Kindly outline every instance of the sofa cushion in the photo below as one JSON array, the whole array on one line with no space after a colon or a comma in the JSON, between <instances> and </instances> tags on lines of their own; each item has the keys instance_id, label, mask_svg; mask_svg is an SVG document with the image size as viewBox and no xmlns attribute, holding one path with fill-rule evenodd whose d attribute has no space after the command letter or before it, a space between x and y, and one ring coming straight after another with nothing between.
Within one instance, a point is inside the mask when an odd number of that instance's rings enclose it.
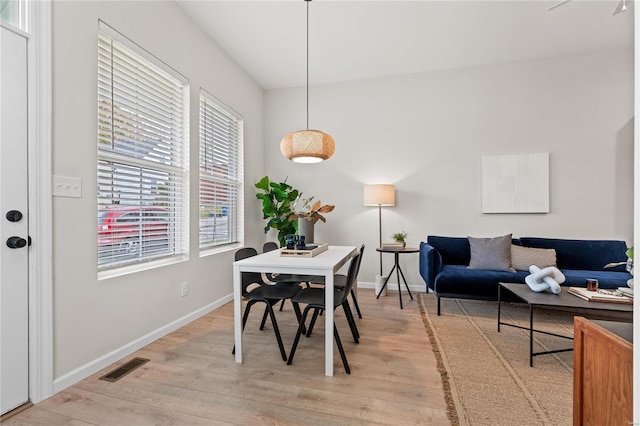
<instances>
[{"instance_id":1,"label":"sofa cushion","mask_svg":"<svg viewBox=\"0 0 640 426\"><path fill-rule=\"evenodd\" d=\"M576 270L562 270L567 280L561 285L563 286L586 287L586 279L597 279L599 283L599 288L606 289L616 289L619 287L626 286L626 281L632 277L628 272L602 271Z\"/></svg>"},{"instance_id":2,"label":"sofa cushion","mask_svg":"<svg viewBox=\"0 0 640 426\"><path fill-rule=\"evenodd\" d=\"M500 237L486 238L468 237L470 248L470 256L469 269L479 269L503 271L515 271L511 266L511 246L512 236L509 234Z\"/></svg>"},{"instance_id":3,"label":"sofa cushion","mask_svg":"<svg viewBox=\"0 0 640 426\"><path fill-rule=\"evenodd\" d=\"M441 254L443 264L464 265L468 265L470 258L470 251L469 242L466 237L452 237L432 236L428 236L427 242Z\"/></svg>"},{"instance_id":4,"label":"sofa cushion","mask_svg":"<svg viewBox=\"0 0 640 426\"><path fill-rule=\"evenodd\" d=\"M616 240L578 240L528 237L520 238L523 245L527 247L544 248L551 248L555 249L557 257L557 266L561 269L602 271L613 272L625 272L625 265L604 269L605 265L612 262L624 262L627 260L625 253L627 249L625 242Z\"/></svg>"},{"instance_id":5,"label":"sofa cushion","mask_svg":"<svg viewBox=\"0 0 640 426\"><path fill-rule=\"evenodd\" d=\"M535 265L542 269L548 267L557 265L556 257L556 253L554 249L544 249L527 247L523 247L515 245L511 245L511 255L512 267L517 270L528 271L531 265Z\"/></svg>"},{"instance_id":6,"label":"sofa cushion","mask_svg":"<svg viewBox=\"0 0 640 426\"><path fill-rule=\"evenodd\" d=\"M499 282L518 283L524 284L524 279L530 273L523 271L512 272L504 271L494 271L471 269L461 265L443 265L441 272L437 275L433 289L436 293L465 295L472 296L489 296L497 298L497 287ZM598 279L600 288L607 289L614 289L626 285L626 281L631 278L631 274L624 272L611 272L576 270L562 270L567 280L560 285L565 288L561 291L567 291L568 286L585 287L587 278Z\"/></svg>"},{"instance_id":7,"label":"sofa cushion","mask_svg":"<svg viewBox=\"0 0 640 426\"><path fill-rule=\"evenodd\" d=\"M509 282L524 283L524 279L528 274L528 272L520 271L516 272L484 270L478 269L470 269L462 265L448 265L444 264L435 281L434 290L437 293L454 294L462 294L472 296L486 296L497 298L497 290L499 282Z\"/></svg>"}]
</instances>

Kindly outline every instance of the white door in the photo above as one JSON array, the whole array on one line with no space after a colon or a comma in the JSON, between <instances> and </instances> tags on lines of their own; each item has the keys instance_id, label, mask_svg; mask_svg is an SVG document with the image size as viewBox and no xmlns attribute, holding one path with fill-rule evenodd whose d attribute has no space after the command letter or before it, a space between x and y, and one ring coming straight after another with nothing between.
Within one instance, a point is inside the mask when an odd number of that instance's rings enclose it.
<instances>
[{"instance_id":1,"label":"white door","mask_svg":"<svg viewBox=\"0 0 640 426\"><path fill-rule=\"evenodd\" d=\"M0 28L0 295L0 413L3 414L27 402L29 398L28 377L28 203L27 146L27 41L24 37L4 28Z\"/></svg>"}]
</instances>

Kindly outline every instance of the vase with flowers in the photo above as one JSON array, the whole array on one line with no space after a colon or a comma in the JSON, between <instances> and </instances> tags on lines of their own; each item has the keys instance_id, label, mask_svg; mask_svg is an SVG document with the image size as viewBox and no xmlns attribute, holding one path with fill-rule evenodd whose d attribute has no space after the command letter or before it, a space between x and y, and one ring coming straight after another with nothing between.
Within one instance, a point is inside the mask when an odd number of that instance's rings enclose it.
<instances>
[{"instance_id":1,"label":"vase with flowers","mask_svg":"<svg viewBox=\"0 0 640 426\"><path fill-rule=\"evenodd\" d=\"M298 235L305 236L305 241L308 243L314 243L314 227L317 222L321 221L326 223L326 218L322 215L334 211L335 205L322 205L320 200L313 202L314 196L307 198L303 198L301 192L293 205L293 213L289 218L290 222L297 220L298 226Z\"/></svg>"}]
</instances>

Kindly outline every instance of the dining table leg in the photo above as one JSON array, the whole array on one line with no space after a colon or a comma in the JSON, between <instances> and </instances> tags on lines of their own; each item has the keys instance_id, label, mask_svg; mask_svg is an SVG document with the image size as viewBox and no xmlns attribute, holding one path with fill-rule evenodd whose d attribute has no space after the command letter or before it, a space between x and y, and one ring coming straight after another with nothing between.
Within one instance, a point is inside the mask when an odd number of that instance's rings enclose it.
<instances>
[{"instance_id":1,"label":"dining table leg","mask_svg":"<svg viewBox=\"0 0 640 426\"><path fill-rule=\"evenodd\" d=\"M239 267L234 265L233 270L234 298L234 329L235 351L235 359L237 363L242 363L242 299L241 288L242 284L241 279L241 273Z\"/></svg>"},{"instance_id":2,"label":"dining table leg","mask_svg":"<svg viewBox=\"0 0 640 426\"><path fill-rule=\"evenodd\" d=\"M333 376L333 353L334 325L334 277L333 272L329 274L325 275L325 308L324 312L325 320L325 376Z\"/></svg>"}]
</instances>

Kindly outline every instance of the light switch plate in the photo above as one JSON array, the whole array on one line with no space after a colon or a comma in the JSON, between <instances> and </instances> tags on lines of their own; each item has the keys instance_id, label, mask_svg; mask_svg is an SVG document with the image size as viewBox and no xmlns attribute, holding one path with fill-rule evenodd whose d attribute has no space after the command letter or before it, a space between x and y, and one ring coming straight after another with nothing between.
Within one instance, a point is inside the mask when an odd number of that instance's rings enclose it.
<instances>
[{"instance_id":1,"label":"light switch plate","mask_svg":"<svg viewBox=\"0 0 640 426\"><path fill-rule=\"evenodd\" d=\"M66 177L53 175L53 186L52 190L53 196L67 197L76 198L81 198L82 194L82 182L80 178Z\"/></svg>"}]
</instances>

